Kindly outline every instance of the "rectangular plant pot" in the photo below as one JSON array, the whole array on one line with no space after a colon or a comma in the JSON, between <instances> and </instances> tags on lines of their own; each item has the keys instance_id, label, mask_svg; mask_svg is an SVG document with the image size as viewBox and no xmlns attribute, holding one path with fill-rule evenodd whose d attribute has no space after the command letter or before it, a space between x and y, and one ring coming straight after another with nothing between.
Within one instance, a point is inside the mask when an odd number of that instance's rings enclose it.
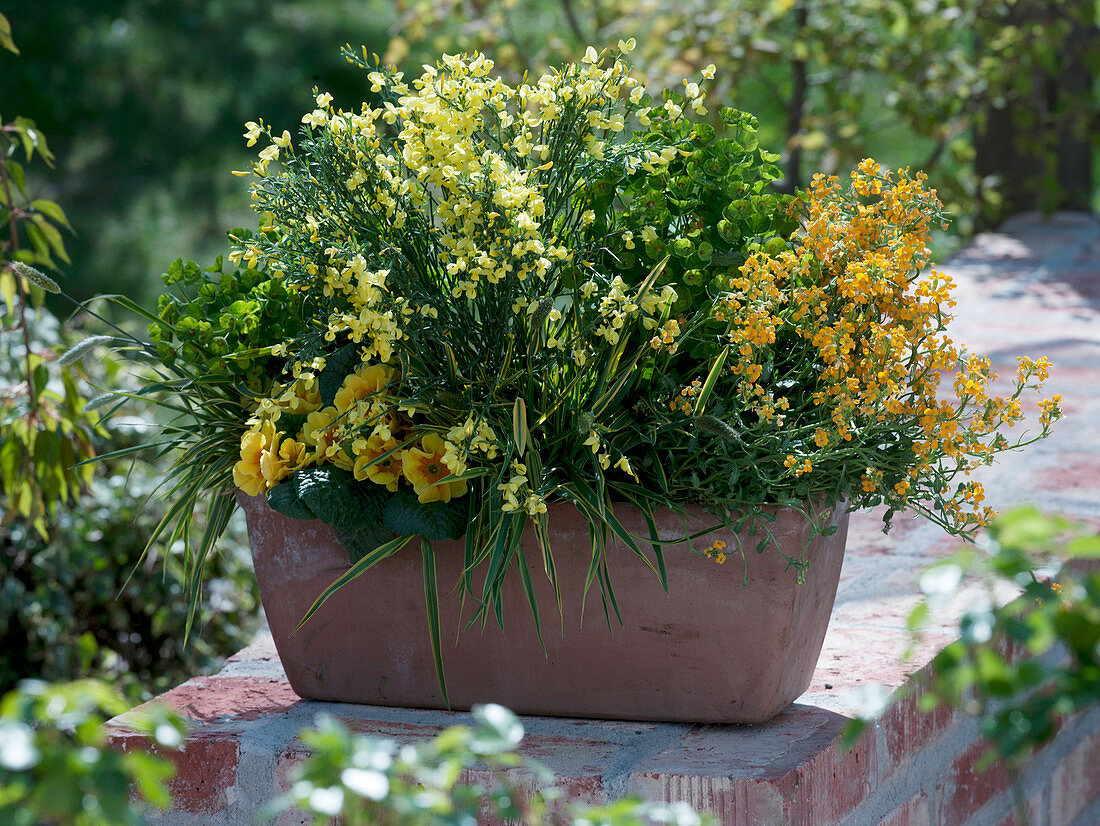
<instances>
[{"instance_id":1,"label":"rectangular plant pot","mask_svg":"<svg viewBox=\"0 0 1100 826\"><path fill-rule=\"evenodd\" d=\"M750 723L769 720L806 690L811 680L830 617L842 563L848 520L845 507L836 507L825 523L838 528L834 534L812 538L809 521L795 510L780 510L769 527L778 543L757 554L758 537L744 537L744 559L736 552L737 538L722 530L694 542L699 550L722 538L727 544L727 560L722 566L684 544L665 546L668 594L652 571L623 545L608 546L607 567L623 620L607 622L598 583L593 583L582 608L582 595L592 553L587 525L570 504L554 503L549 510L550 535L561 588L563 614L559 616L533 532L528 526L522 542L538 598L545 649L540 645L517 571L503 590L504 630L493 621L461 632L472 611L457 594L464 558L462 541L435 543L443 652L451 708L463 710L478 702L497 702L523 714L635 720ZM304 698L404 707L443 708L428 634L421 554L411 546L385 560L333 595L299 631L294 629L319 593L349 568L349 558L332 528L318 521L295 520L271 511L264 496L242 496L261 595L275 643L293 689ZM658 512L657 525L662 538L684 537L684 523L672 512ZM631 534L649 535L640 513L624 505L614 511ZM782 554L809 561L803 585ZM694 532L714 523L699 509L686 527Z\"/></svg>"}]
</instances>

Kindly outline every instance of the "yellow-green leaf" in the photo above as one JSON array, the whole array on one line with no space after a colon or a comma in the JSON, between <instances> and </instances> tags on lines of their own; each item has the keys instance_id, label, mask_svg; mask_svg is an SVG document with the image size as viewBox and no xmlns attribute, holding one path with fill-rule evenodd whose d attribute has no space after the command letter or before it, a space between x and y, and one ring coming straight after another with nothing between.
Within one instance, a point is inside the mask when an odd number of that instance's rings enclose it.
<instances>
[{"instance_id":1,"label":"yellow-green leaf","mask_svg":"<svg viewBox=\"0 0 1100 826\"><path fill-rule=\"evenodd\" d=\"M12 38L12 31L10 23L4 15L0 12L0 46L18 56L20 52L16 46Z\"/></svg>"},{"instance_id":2,"label":"yellow-green leaf","mask_svg":"<svg viewBox=\"0 0 1100 826\"><path fill-rule=\"evenodd\" d=\"M2 270L0 273L0 297L2 297L9 312L13 310L14 306L15 296L17 292L17 286L13 274L8 270Z\"/></svg>"},{"instance_id":3,"label":"yellow-green leaf","mask_svg":"<svg viewBox=\"0 0 1100 826\"><path fill-rule=\"evenodd\" d=\"M36 225L38 226L54 254L66 263L72 263L66 251L60 231L41 214L36 214L31 216Z\"/></svg>"},{"instance_id":4,"label":"yellow-green leaf","mask_svg":"<svg viewBox=\"0 0 1100 826\"><path fill-rule=\"evenodd\" d=\"M706 402L711 394L724 366L727 357L729 352L729 345L726 345L720 353L712 366L710 371L696 399L694 411L694 415L698 416L703 412Z\"/></svg>"},{"instance_id":5,"label":"yellow-green leaf","mask_svg":"<svg viewBox=\"0 0 1100 826\"><path fill-rule=\"evenodd\" d=\"M71 226L64 211L60 206L53 202L45 199L36 199L29 204L33 209L47 216L55 222L71 229Z\"/></svg>"},{"instance_id":6,"label":"yellow-green leaf","mask_svg":"<svg viewBox=\"0 0 1100 826\"><path fill-rule=\"evenodd\" d=\"M525 451L529 433L528 427L525 400L521 397L517 397L513 409L512 421L513 427L513 438L517 448L517 452L519 456L523 455Z\"/></svg>"}]
</instances>

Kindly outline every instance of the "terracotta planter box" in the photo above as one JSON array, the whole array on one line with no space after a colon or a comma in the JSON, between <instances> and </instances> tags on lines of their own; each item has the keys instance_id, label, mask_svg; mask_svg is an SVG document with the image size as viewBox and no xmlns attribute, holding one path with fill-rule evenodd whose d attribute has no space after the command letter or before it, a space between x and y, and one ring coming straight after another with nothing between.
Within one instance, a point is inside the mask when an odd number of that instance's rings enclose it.
<instances>
[{"instance_id":1,"label":"terracotta planter box","mask_svg":"<svg viewBox=\"0 0 1100 826\"><path fill-rule=\"evenodd\" d=\"M563 600L564 630L530 528L522 540L538 596L546 652L540 646L518 576L511 576L503 594L504 631L493 622L461 633L460 602L456 589L463 562L462 542L435 542L444 660L452 709L466 709L478 702L498 702L522 714L641 720L712 722L763 722L777 714L808 688L822 645L839 580L848 520L846 512L831 516L837 533L815 539L805 553L811 565L802 586L776 549L747 553L748 586L743 586L746 566L735 553L721 566L681 545L666 547L668 595L652 572L625 547L610 547L607 562L624 623L607 626L597 583L593 583L581 618L581 595L591 553L587 527L568 504L551 505L549 525ZM291 633L318 594L349 567L348 555L330 527L318 521L294 520L271 511L264 497L242 497L262 599L278 651L293 689L304 698L406 707L444 708L433 666L424 602L421 553L410 547L387 559L332 596L300 631ZM785 510L771 527L790 555L797 556L810 530L803 517ZM641 515L624 506L615 513L632 534L648 535ZM662 537L683 536L683 523L670 512L656 518ZM717 532L696 543L703 548L719 537L735 548L735 537ZM692 530L711 524L700 520Z\"/></svg>"}]
</instances>

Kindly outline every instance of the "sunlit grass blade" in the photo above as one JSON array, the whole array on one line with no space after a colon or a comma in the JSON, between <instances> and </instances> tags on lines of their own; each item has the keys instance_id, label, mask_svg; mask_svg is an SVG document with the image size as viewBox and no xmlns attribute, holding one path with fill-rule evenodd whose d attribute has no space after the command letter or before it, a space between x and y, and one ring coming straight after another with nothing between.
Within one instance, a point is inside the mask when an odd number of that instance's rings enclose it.
<instances>
[{"instance_id":1,"label":"sunlit grass blade","mask_svg":"<svg viewBox=\"0 0 1100 826\"><path fill-rule=\"evenodd\" d=\"M711 394L720 376L729 352L729 345L727 344L719 354L711 368L706 379L703 384L696 399L693 413L696 417L700 415L704 412L705 405Z\"/></svg>"},{"instance_id":2,"label":"sunlit grass blade","mask_svg":"<svg viewBox=\"0 0 1100 826\"><path fill-rule=\"evenodd\" d=\"M653 552L655 561L662 586L667 593L668 589L667 572L664 556L652 509L649 503L645 498L633 496L630 492L619 486L614 486L614 489L636 508L641 513L649 531L649 542Z\"/></svg>"},{"instance_id":3,"label":"sunlit grass blade","mask_svg":"<svg viewBox=\"0 0 1100 826\"><path fill-rule=\"evenodd\" d=\"M190 601L184 636L185 645L189 638L202 602L202 580L206 561L226 527L236 505L231 488L211 495L206 514L206 525L197 550L193 555L188 554L187 564L190 568L186 588Z\"/></svg>"},{"instance_id":4,"label":"sunlit grass blade","mask_svg":"<svg viewBox=\"0 0 1100 826\"><path fill-rule=\"evenodd\" d=\"M650 568L656 576L661 577L660 571L647 557L635 541L633 535L629 533L614 514L612 509L578 474L574 473L571 487L586 504L590 512L594 514L598 513L601 522L632 552Z\"/></svg>"},{"instance_id":5,"label":"sunlit grass blade","mask_svg":"<svg viewBox=\"0 0 1100 826\"><path fill-rule=\"evenodd\" d=\"M657 279L665 269L672 255L668 253L663 259L653 266L640 286L635 296L635 302L639 304L652 288Z\"/></svg>"},{"instance_id":6,"label":"sunlit grass blade","mask_svg":"<svg viewBox=\"0 0 1100 826\"><path fill-rule=\"evenodd\" d=\"M425 601L430 640L437 678L444 705L449 709L450 705L443 664L441 644L438 588L437 584L435 555L430 541L422 537L421 542L422 553Z\"/></svg>"},{"instance_id":7,"label":"sunlit grass blade","mask_svg":"<svg viewBox=\"0 0 1100 826\"><path fill-rule=\"evenodd\" d=\"M516 564L519 571L526 599L532 615L537 636L545 654L546 649L541 630L540 616L537 598L534 590L529 568L525 555L521 550L516 556Z\"/></svg>"},{"instance_id":8,"label":"sunlit grass blade","mask_svg":"<svg viewBox=\"0 0 1100 826\"><path fill-rule=\"evenodd\" d=\"M599 416L611 403L617 399L627 382L637 376L633 369L643 354L643 350L638 350L631 358L628 364L622 368L620 376L606 393L593 404L592 411L594 415Z\"/></svg>"}]
</instances>

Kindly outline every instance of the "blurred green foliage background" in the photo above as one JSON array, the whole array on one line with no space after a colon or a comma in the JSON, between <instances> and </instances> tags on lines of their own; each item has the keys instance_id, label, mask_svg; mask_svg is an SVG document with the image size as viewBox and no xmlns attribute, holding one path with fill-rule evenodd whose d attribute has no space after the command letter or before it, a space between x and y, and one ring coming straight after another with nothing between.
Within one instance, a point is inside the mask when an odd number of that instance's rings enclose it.
<instances>
[{"instance_id":1,"label":"blurred green foliage background","mask_svg":"<svg viewBox=\"0 0 1100 826\"><path fill-rule=\"evenodd\" d=\"M0 117L16 112L37 120L62 162L47 194L64 205L74 223L70 291L80 298L108 289L147 298L158 290L157 276L176 256L207 261L224 248L224 229L249 223L246 183L228 173L246 164L242 124L257 117L294 132L315 84L333 93L338 104L354 107L367 93L361 78L338 54L342 43L360 44L411 71L443 51L482 48L512 75L579 56L584 44L609 45L621 37L638 37L636 60L653 86L668 85L712 62L719 68L711 93L712 112L726 103L758 113L764 146L784 153L790 183L804 184L816 170L844 172L866 154L889 164L926 168L956 218L956 240L1018 208L1087 208L1095 203L1097 6L1084 0L681 0L82 0L3 1L22 55L0 54Z\"/></svg>"},{"instance_id":2,"label":"blurred green foliage background","mask_svg":"<svg viewBox=\"0 0 1100 826\"><path fill-rule=\"evenodd\" d=\"M249 223L247 184L229 173L246 162L242 123L257 117L292 128L309 104L312 85L328 87L344 101L361 97L361 74L343 61L338 49L346 40L384 51L393 17L386 4L345 0L86 0L40 0L3 3L0 8L9 18L21 54L0 56L0 118L20 113L35 120L60 160L57 170L48 174L48 195L66 207L76 233L68 242L72 278L60 279L75 298L86 298L98 292L124 292L136 298L153 298L161 286L158 276L177 256L204 261L224 250L226 228Z\"/></svg>"}]
</instances>

